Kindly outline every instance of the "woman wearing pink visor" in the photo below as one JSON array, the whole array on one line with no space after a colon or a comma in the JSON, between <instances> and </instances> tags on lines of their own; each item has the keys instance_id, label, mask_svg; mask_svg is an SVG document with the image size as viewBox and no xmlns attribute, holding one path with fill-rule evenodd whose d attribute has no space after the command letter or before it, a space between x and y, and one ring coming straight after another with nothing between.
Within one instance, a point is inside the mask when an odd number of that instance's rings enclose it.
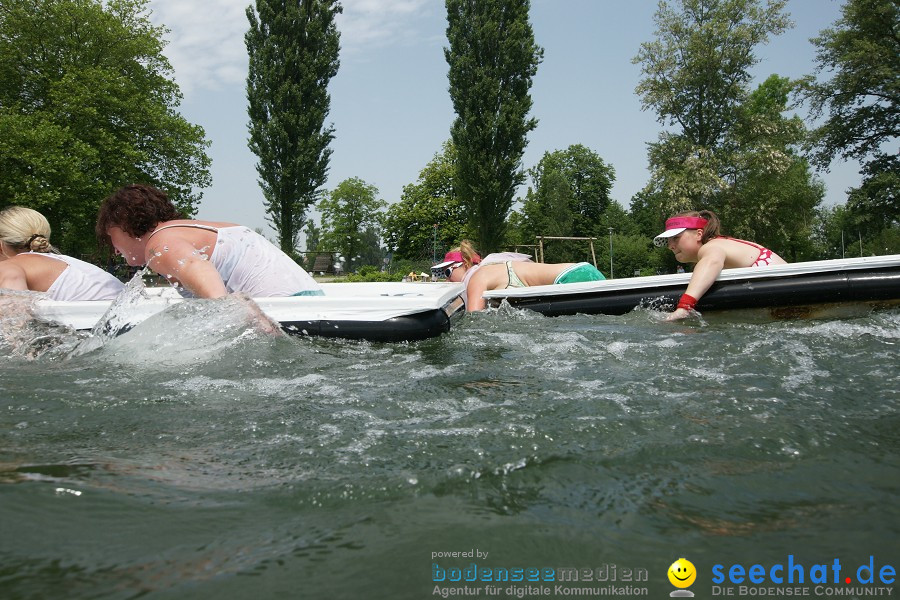
<instances>
[{"instance_id":1,"label":"woman wearing pink visor","mask_svg":"<svg viewBox=\"0 0 900 600\"><path fill-rule=\"evenodd\" d=\"M493 253L481 258L468 240L463 240L458 247L445 254L444 261L432 267L432 272L453 282L462 282L465 288L462 295L467 311L475 311L484 310L486 303L482 296L485 291L491 290L541 285L562 284L604 280L604 276L594 266L587 263L533 263L528 255L513 252Z\"/></svg>"},{"instance_id":2,"label":"woman wearing pink visor","mask_svg":"<svg viewBox=\"0 0 900 600\"><path fill-rule=\"evenodd\" d=\"M687 317L700 299L709 289L724 268L734 268L786 264L786 261L772 251L752 242L720 235L720 219L711 211L692 211L673 216L666 221L666 230L653 239L657 247L666 245L674 253L676 260L682 263L696 263L686 293L682 295L675 311L667 319L676 320Z\"/></svg>"}]
</instances>

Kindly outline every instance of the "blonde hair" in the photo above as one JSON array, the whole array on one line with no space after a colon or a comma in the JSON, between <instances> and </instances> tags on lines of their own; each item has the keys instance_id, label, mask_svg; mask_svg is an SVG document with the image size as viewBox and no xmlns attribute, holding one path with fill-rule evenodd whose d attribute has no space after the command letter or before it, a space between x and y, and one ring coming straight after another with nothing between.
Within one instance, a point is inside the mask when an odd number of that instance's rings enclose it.
<instances>
[{"instance_id":1,"label":"blonde hair","mask_svg":"<svg viewBox=\"0 0 900 600\"><path fill-rule=\"evenodd\" d=\"M475 249L473 244L467 239L463 239L460 243L460 246L451 250L452 251L459 251L461 254L466 268L471 268L475 262L475 257L478 257L478 262L480 262L480 257Z\"/></svg>"},{"instance_id":2,"label":"blonde hair","mask_svg":"<svg viewBox=\"0 0 900 600\"><path fill-rule=\"evenodd\" d=\"M25 207L13 206L0 211L0 240L18 252L34 252L47 253L56 251L50 243L51 228L48 221L41 213Z\"/></svg>"}]
</instances>

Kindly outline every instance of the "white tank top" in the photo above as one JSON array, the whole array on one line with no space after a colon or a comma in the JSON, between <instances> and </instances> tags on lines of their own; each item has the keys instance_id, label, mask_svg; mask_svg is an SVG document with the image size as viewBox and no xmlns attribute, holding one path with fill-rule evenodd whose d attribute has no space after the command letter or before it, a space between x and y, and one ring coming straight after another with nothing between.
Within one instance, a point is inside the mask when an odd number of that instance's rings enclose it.
<instances>
[{"instance_id":1,"label":"white tank top","mask_svg":"<svg viewBox=\"0 0 900 600\"><path fill-rule=\"evenodd\" d=\"M42 256L62 261L67 264L67 268L63 271L51 285L46 292L52 300L67 301L98 300L110 300L114 298L123 290L124 284L107 272L94 265L66 255L45 253L29 252L27 254Z\"/></svg>"},{"instance_id":2,"label":"white tank top","mask_svg":"<svg viewBox=\"0 0 900 600\"><path fill-rule=\"evenodd\" d=\"M222 278L228 292L242 292L252 297L277 297L290 296L302 291L322 290L319 284L290 257L259 234L244 226L232 226L219 228L195 223L164 225L155 230L151 236L162 230L175 227L188 227L207 230L217 233L215 246L207 251L209 259Z\"/></svg>"}]
</instances>

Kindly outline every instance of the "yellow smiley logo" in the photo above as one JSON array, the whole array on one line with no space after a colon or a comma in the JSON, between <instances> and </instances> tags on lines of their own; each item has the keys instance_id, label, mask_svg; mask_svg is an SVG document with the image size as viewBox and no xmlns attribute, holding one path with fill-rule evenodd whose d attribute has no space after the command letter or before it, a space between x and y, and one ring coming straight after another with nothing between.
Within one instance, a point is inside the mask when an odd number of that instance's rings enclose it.
<instances>
[{"instance_id":1,"label":"yellow smiley logo","mask_svg":"<svg viewBox=\"0 0 900 600\"><path fill-rule=\"evenodd\" d=\"M696 578L697 573L693 564L684 558L679 558L669 567L668 574L669 580L673 586L680 588L686 588L692 585Z\"/></svg>"}]
</instances>

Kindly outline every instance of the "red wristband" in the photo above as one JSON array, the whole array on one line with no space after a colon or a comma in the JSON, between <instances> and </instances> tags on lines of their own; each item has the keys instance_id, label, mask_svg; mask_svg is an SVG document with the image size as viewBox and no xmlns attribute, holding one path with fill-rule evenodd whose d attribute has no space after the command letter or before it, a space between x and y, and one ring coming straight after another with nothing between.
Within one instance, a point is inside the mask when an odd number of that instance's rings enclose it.
<instances>
[{"instance_id":1,"label":"red wristband","mask_svg":"<svg viewBox=\"0 0 900 600\"><path fill-rule=\"evenodd\" d=\"M699 300L687 294L683 294L680 299L678 303L676 308L679 309L693 310Z\"/></svg>"}]
</instances>

